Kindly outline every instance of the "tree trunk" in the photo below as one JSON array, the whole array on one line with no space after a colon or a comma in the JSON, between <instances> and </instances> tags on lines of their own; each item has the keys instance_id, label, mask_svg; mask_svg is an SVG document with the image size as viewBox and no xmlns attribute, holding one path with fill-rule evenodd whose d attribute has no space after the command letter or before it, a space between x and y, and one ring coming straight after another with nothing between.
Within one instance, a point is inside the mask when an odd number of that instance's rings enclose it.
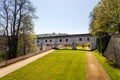
<instances>
[{"instance_id":1,"label":"tree trunk","mask_svg":"<svg viewBox=\"0 0 120 80\"><path fill-rule=\"evenodd\" d=\"M26 33L25 32L25 28L23 31L23 54L26 55L26 38L25 40L26 36L25 38Z\"/></svg>"},{"instance_id":2,"label":"tree trunk","mask_svg":"<svg viewBox=\"0 0 120 80\"><path fill-rule=\"evenodd\" d=\"M25 56L26 54L26 45L24 45L24 49L23 50Z\"/></svg>"},{"instance_id":3,"label":"tree trunk","mask_svg":"<svg viewBox=\"0 0 120 80\"><path fill-rule=\"evenodd\" d=\"M17 51L18 41L18 37L16 36L12 36L10 40L8 41L9 47L8 45L9 49L8 59L9 57L9 59L14 58L18 57L17 56Z\"/></svg>"},{"instance_id":4,"label":"tree trunk","mask_svg":"<svg viewBox=\"0 0 120 80\"><path fill-rule=\"evenodd\" d=\"M118 31L120 34L120 25Z\"/></svg>"}]
</instances>

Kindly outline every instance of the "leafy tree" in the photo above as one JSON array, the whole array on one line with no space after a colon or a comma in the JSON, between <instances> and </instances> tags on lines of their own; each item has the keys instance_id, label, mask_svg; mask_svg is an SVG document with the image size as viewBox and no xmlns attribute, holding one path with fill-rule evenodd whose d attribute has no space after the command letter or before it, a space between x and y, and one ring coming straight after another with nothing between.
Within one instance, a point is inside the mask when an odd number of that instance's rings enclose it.
<instances>
[{"instance_id":1,"label":"leafy tree","mask_svg":"<svg viewBox=\"0 0 120 80\"><path fill-rule=\"evenodd\" d=\"M95 7L91 13L91 17L90 30L91 33L97 36L98 40L97 40L99 48L100 51L103 52L104 52L105 48L107 47L104 47L108 45L107 44L109 41L111 35L118 33L120 33L120 7L119 3L120 5L120 0L101 0Z\"/></svg>"},{"instance_id":2,"label":"leafy tree","mask_svg":"<svg viewBox=\"0 0 120 80\"><path fill-rule=\"evenodd\" d=\"M22 19L21 25L22 24L20 28L20 34L19 38L19 42L18 46L19 44L18 48L19 48L21 52L22 50L24 55L26 55L24 54L32 52L37 49L37 45L36 41L37 43L37 38L35 36L33 28L33 24L31 18L27 17L28 16L23 16Z\"/></svg>"},{"instance_id":3,"label":"leafy tree","mask_svg":"<svg viewBox=\"0 0 120 80\"><path fill-rule=\"evenodd\" d=\"M22 55L26 55L28 53L37 52L38 51L37 42L37 36L33 33L31 34L25 34L24 37L25 35L25 39L23 39L23 34L22 33L19 37L18 50L19 53L18 56ZM25 40L27 41L24 41ZM24 43L25 43L25 44L24 45Z\"/></svg>"},{"instance_id":4,"label":"leafy tree","mask_svg":"<svg viewBox=\"0 0 120 80\"><path fill-rule=\"evenodd\" d=\"M101 0L93 10L91 14L91 18L90 29L91 33L95 34L96 35L97 35L102 32L103 33L114 34L118 32L120 32L120 7L119 3L120 5L120 0Z\"/></svg>"}]
</instances>

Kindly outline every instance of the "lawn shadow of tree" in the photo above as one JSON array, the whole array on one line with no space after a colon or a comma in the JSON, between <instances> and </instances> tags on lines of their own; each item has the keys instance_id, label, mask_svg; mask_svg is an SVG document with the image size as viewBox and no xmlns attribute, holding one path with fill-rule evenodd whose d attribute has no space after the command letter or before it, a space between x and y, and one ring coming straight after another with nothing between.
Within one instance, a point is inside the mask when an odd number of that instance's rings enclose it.
<instances>
[{"instance_id":1,"label":"lawn shadow of tree","mask_svg":"<svg viewBox=\"0 0 120 80\"><path fill-rule=\"evenodd\" d=\"M120 66L119 66L111 60L110 59L106 59L105 63L106 63L110 66L116 69L120 69Z\"/></svg>"},{"instance_id":2,"label":"lawn shadow of tree","mask_svg":"<svg viewBox=\"0 0 120 80\"><path fill-rule=\"evenodd\" d=\"M89 51L91 50L81 49L74 49L77 51ZM58 50L69 50L73 51L73 49L65 48L63 49L55 49Z\"/></svg>"}]
</instances>

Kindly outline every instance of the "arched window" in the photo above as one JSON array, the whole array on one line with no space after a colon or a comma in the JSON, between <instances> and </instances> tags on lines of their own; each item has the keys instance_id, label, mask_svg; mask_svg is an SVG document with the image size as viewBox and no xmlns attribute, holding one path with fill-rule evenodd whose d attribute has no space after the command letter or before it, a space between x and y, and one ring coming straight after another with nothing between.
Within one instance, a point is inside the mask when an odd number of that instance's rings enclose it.
<instances>
[{"instance_id":1,"label":"arched window","mask_svg":"<svg viewBox=\"0 0 120 80\"><path fill-rule=\"evenodd\" d=\"M37 43L39 43L39 40L37 40Z\"/></svg>"},{"instance_id":2,"label":"arched window","mask_svg":"<svg viewBox=\"0 0 120 80\"><path fill-rule=\"evenodd\" d=\"M79 41L82 41L82 38L79 38Z\"/></svg>"},{"instance_id":3,"label":"arched window","mask_svg":"<svg viewBox=\"0 0 120 80\"><path fill-rule=\"evenodd\" d=\"M66 39L66 42L68 42L68 39Z\"/></svg>"},{"instance_id":4,"label":"arched window","mask_svg":"<svg viewBox=\"0 0 120 80\"><path fill-rule=\"evenodd\" d=\"M47 42L47 40L44 41Z\"/></svg>"},{"instance_id":5,"label":"arched window","mask_svg":"<svg viewBox=\"0 0 120 80\"><path fill-rule=\"evenodd\" d=\"M90 41L90 38L87 38L87 41Z\"/></svg>"},{"instance_id":6,"label":"arched window","mask_svg":"<svg viewBox=\"0 0 120 80\"><path fill-rule=\"evenodd\" d=\"M52 40L49 41L52 42Z\"/></svg>"},{"instance_id":7,"label":"arched window","mask_svg":"<svg viewBox=\"0 0 120 80\"><path fill-rule=\"evenodd\" d=\"M62 42L62 39L60 39L60 42Z\"/></svg>"}]
</instances>

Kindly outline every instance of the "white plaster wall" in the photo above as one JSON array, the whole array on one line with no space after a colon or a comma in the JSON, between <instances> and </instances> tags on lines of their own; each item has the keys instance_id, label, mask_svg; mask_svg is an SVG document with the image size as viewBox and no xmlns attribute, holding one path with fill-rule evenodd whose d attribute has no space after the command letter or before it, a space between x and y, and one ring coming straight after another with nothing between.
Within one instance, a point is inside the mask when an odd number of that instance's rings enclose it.
<instances>
[{"instance_id":1,"label":"white plaster wall","mask_svg":"<svg viewBox=\"0 0 120 80\"><path fill-rule=\"evenodd\" d=\"M60 45L68 44L72 44L74 42L78 44L91 43L92 44L91 49L95 49L96 47L96 37L90 36L78 36L76 37L68 37L56 38L44 39L40 40L42 39L37 40L40 42L37 44L41 45L41 42L44 46L43 47L48 44L50 44L54 45L56 43ZM82 41L78 40L81 38L82 38ZM89 42L87 39L88 37L90 40ZM60 42L60 39L62 39L62 42ZM68 42L66 42L66 39L68 39ZM47 42L44 41L47 40ZM49 41L52 40L52 42Z\"/></svg>"}]
</instances>

